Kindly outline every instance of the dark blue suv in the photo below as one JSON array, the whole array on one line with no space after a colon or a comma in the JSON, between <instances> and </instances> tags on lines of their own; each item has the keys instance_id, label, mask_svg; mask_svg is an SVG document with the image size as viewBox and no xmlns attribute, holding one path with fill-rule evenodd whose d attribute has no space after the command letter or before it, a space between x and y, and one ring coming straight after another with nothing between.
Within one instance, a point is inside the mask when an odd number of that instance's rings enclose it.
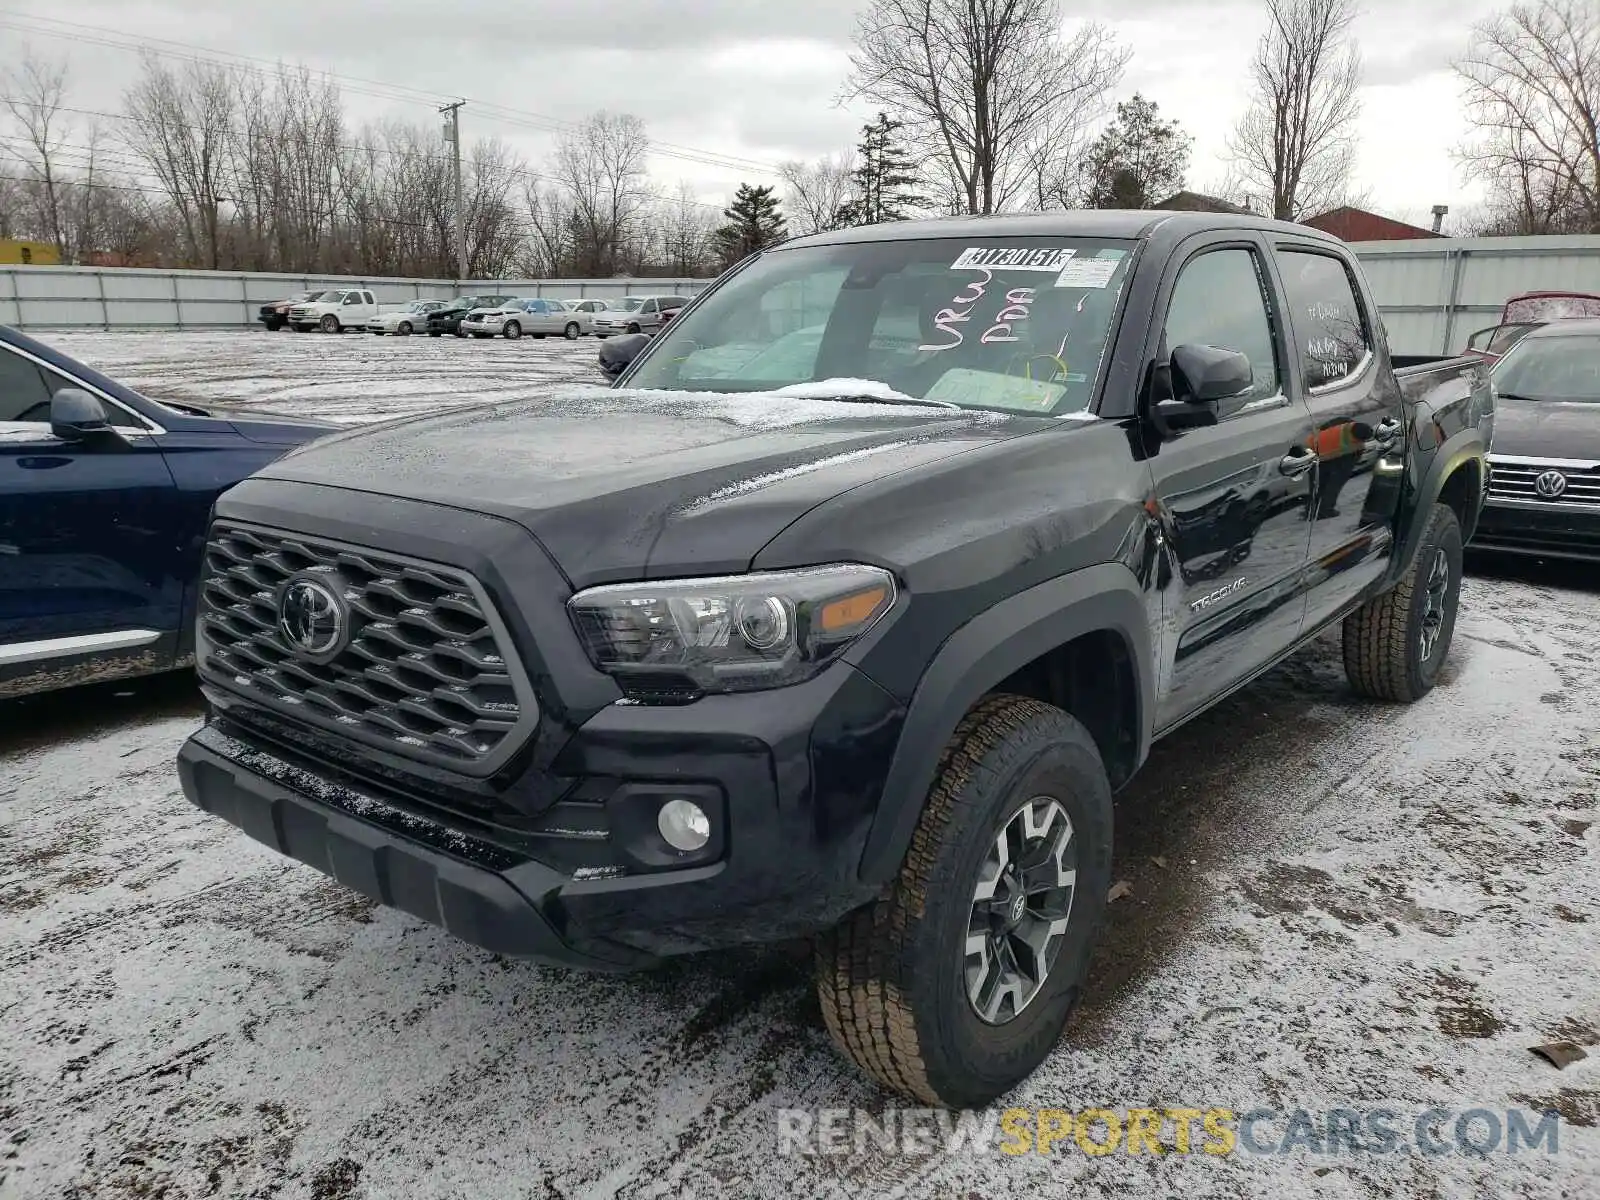
<instances>
[{"instance_id":1,"label":"dark blue suv","mask_svg":"<svg viewBox=\"0 0 1600 1200\"><path fill-rule=\"evenodd\" d=\"M32 338L0 325L0 698L177 668L191 662L198 577L210 509L218 494L296 445L334 429L321 423L213 414L200 409L154 402Z\"/></svg>"}]
</instances>

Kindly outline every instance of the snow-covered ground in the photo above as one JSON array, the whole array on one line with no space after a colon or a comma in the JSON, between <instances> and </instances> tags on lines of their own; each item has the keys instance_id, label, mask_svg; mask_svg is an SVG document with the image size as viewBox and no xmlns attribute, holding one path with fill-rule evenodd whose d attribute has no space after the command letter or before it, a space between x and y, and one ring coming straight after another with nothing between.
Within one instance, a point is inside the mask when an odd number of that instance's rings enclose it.
<instances>
[{"instance_id":1,"label":"snow-covered ground","mask_svg":"<svg viewBox=\"0 0 1600 1200\"><path fill-rule=\"evenodd\" d=\"M1344 686L1335 642L1325 640L1162 743L1119 805L1118 876L1132 888L1116 902L1090 999L1050 1062L1008 1102L1025 1108L1393 1110L1404 1143L1422 1110L1553 1108L1562 1114L1558 1152L1460 1154L1448 1118L1439 1127L1449 1153L1084 1154L1069 1137L1050 1155L859 1152L811 1158L779 1155L780 1109L893 1108L836 1056L822 1031L803 965L783 950L682 962L643 977L594 977L497 958L354 895L186 805L172 772L175 751L201 718L193 688L183 678L65 694L0 708L0 1197L447 1197L910 1196L989 1200L1029 1196L1417 1198L1600 1197L1600 1049L1560 1072L1527 1048L1556 1039L1600 1043L1600 582L1592 571L1493 567L1469 580L1445 683L1409 709L1358 703ZM596 345L319 336L78 334L53 340L134 384L176 399L371 416L587 378ZM1284 1140L1282 1117L1261 1125L1258 1144Z\"/></svg>"},{"instance_id":2,"label":"snow-covered ground","mask_svg":"<svg viewBox=\"0 0 1600 1200\"><path fill-rule=\"evenodd\" d=\"M494 402L538 395L555 383L581 382L605 385L597 366L598 340L586 337L571 343L559 338L507 340L347 333L340 335L222 331L204 332L61 331L35 335L157 400L169 399L205 406L268 410L353 424L466 404Z\"/></svg>"}]
</instances>

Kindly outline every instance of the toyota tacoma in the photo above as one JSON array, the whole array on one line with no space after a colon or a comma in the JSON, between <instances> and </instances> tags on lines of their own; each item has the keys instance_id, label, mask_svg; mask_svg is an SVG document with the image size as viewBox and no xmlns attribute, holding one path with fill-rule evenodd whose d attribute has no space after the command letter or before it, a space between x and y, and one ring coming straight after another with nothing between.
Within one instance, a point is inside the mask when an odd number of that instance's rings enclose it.
<instances>
[{"instance_id":1,"label":"toyota tacoma","mask_svg":"<svg viewBox=\"0 0 1600 1200\"><path fill-rule=\"evenodd\" d=\"M1385 701L1417 701L1438 682L1456 618L1463 549L1481 510L1494 394L1475 359L1418 360L1398 370L1358 264L1341 242L1298 225L1210 214L1088 212L885 224L797 238L724 274L655 337L636 336L616 385L352 431L290 453L219 499L207 551L196 651L210 717L180 752L182 784L193 803L360 892L496 952L594 969L637 969L683 953L809 937L823 1018L842 1051L887 1088L938 1106L982 1106L1026 1078L1055 1046L1083 984L1112 879L1113 798L1160 738L1332 627L1342 626L1344 665L1356 692Z\"/></svg>"}]
</instances>

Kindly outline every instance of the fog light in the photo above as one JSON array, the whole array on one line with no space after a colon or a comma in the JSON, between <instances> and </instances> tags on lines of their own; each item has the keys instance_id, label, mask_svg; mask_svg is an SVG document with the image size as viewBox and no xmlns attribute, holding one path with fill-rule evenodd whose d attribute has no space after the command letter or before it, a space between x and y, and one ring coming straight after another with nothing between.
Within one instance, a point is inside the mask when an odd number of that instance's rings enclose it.
<instances>
[{"instance_id":1,"label":"fog light","mask_svg":"<svg viewBox=\"0 0 1600 1200\"><path fill-rule=\"evenodd\" d=\"M708 814L698 805L685 799L673 799L664 804L659 811L657 825L662 838L675 849L685 852L697 851L704 847L710 839L711 829Z\"/></svg>"}]
</instances>

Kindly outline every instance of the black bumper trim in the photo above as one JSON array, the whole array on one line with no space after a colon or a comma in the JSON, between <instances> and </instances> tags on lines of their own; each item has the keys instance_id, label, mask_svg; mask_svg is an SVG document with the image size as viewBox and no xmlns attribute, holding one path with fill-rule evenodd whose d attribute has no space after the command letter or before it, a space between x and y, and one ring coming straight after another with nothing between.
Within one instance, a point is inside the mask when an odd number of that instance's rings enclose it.
<instances>
[{"instance_id":1,"label":"black bumper trim","mask_svg":"<svg viewBox=\"0 0 1600 1200\"><path fill-rule=\"evenodd\" d=\"M179 755L178 766L184 794L195 806L233 824L272 849L312 867L380 903L412 915L491 952L586 969L628 970L650 965L651 956L619 946L614 955L575 950L563 941L529 893L544 895L572 881L539 863L514 860L503 850L346 788L316 798L293 786L297 770L208 727L189 738ZM514 863L520 887L500 872ZM397 822L417 837L408 837L384 827ZM457 853L435 848L441 841Z\"/></svg>"}]
</instances>

